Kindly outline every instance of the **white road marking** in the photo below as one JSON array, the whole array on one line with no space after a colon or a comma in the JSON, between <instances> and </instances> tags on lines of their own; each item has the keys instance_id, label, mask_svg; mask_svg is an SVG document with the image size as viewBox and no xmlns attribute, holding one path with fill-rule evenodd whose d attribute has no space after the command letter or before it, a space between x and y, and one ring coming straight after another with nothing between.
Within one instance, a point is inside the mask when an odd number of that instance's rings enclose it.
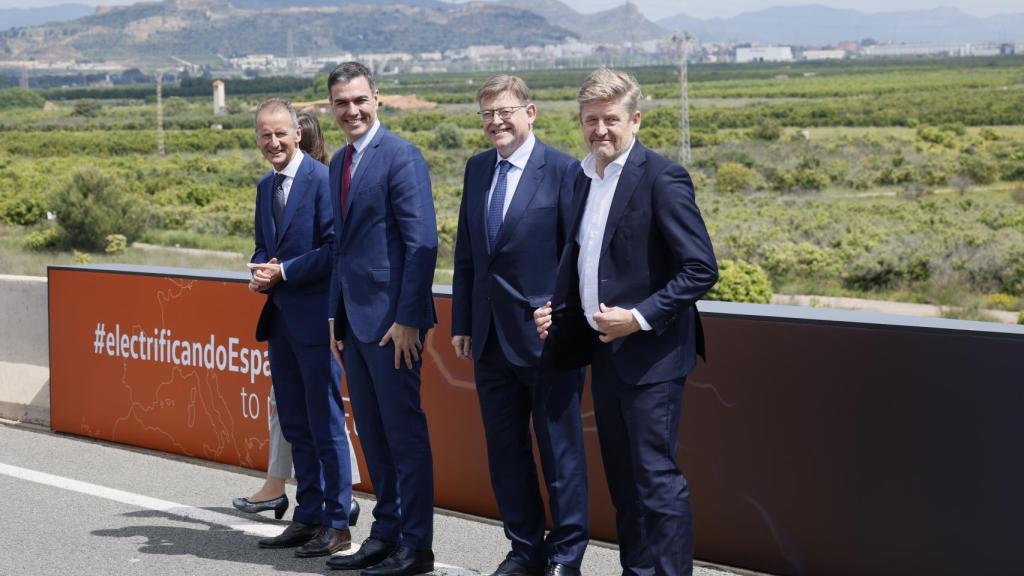
<instances>
[{"instance_id":1,"label":"white road marking","mask_svg":"<svg viewBox=\"0 0 1024 576\"><path fill-rule=\"evenodd\" d=\"M11 465L0 463L0 474L15 478L110 500L141 508L159 511L191 520L227 527L247 534L264 537L272 537L281 533L286 526L246 521L233 516L173 502L77 480ZM451 565L435 562L436 574L446 576L477 576L477 572ZM347 554L354 553L358 548L358 544L354 544Z\"/></svg>"},{"instance_id":2,"label":"white road marking","mask_svg":"<svg viewBox=\"0 0 1024 576\"><path fill-rule=\"evenodd\" d=\"M284 526L246 521L233 516L116 489L11 465L0 463L0 474L110 500L142 508L159 511L196 521L223 526L249 534L265 537L272 537L282 533Z\"/></svg>"}]
</instances>

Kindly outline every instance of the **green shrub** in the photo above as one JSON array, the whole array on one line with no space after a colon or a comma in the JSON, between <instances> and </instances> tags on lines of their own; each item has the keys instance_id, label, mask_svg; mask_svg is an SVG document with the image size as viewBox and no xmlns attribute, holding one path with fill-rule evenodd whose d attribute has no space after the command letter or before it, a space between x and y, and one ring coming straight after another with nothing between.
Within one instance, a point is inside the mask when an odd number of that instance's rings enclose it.
<instances>
[{"instance_id":1,"label":"green shrub","mask_svg":"<svg viewBox=\"0 0 1024 576\"><path fill-rule=\"evenodd\" d=\"M988 141L996 141L1000 139L999 134L993 129L989 127L984 127L980 129L978 134L981 139Z\"/></svg>"},{"instance_id":2,"label":"green shrub","mask_svg":"<svg viewBox=\"0 0 1024 576\"><path fill-rule=\"evenodd\" d=\"M39 195L19 194L14 197L0 203L0 222L25 226L36 224L46 216L46 209L44 201Z\"/></svg>"},{"instance_id":3,"label":"green shrub","mask_svg":"<svg viewBox=\"0 0 1024 576\"><path fill-rule=\"evenodd\" d=\"M81 117L92 118L98 116L102 110L102 106L100 102L96 100L80 100L75 103L72 111L72 115Z\"/></svg>"},{"instance_id":4,"label":"green shrub","mask_svg":"<svg viewBox=\"0 0 1024 576\"><path fill-rule=\"evenodd\" d=\"M434 133L434 138L432 143L434 148L448 150L462 148L464 144L463 134L461 129L453 124L449 123L442 123L435 128Z\"/></svg>"},{"instance_id":5,"label":"green shrub","mask_svg":"<svg viewBox=\"0 0 1024 576\"><path fill-rule=\"evenodd\" d=\"M83 168L73 173L69 181L52 196L51 204L58 217L57 221L64 233L67 244L72 247L88 250L100 250L106 246L106 236L113 234L123 234L129 242L136 240L146 225L146 209L139 199L125 193L122 180L93 168Z\"/></svg>"},{"instance_id":6,"label":"green shrub","mask_svg":"<svg viewBox=\"0 0 1024 576\"><path fill-rule=\"evenodd\" d=\"M62 245L64 242L63 234L60 228L53 226L48 227L29 233L22 241L22 245L26 250L37 251L56 248Z\"/></svg>"},{"instance_id":7,"label":"green shrub","mask_svg":"<svg viewBox=\"0 0 1024 576\"><path fill-rule=\"evenodd\" d=\"M740 260L723 259L719 263L719 279L715 286L704 296L705 300L760 303L770 303L772 295L772 286L767 273L759 266Z\"/></svg>"},{"instance_id":8,"label":"green shrub","mask_svg":"<svg viewBox=\"0 0 1024 576\"><path fill-rule=\"evenodd\" d=\"M1023 311L1018 314L1017 324L1020 325L1024 325L1024 311Z\"/></svg>"},{"instance_id":9,"label":"green shrub","mask_svg":"<svg viewBox=\"0 0 1024 576\"><path fill-rule=\"evenodd\" d=\"M89 253L76 250L73 250L73 258L76 263L82 265L90 264L93 261Z\"/></svg>"},{"instance_id":10,"label":"green shrub","mask_svg":"<svg viewBox=\"0 0 1024 576\"><path fill-rule=\"evenodd\" d=\"M984 297L984 303L985 307L993 309L1011 311L1017 309L1020 303L1017 298L1007 293L999 292L1000 293L989 294Z\"/></svg>"},{"instance_id":11,"label":"green shrub","mask_svg":"<svg viewBox=\"0 0 1024 576\"><path fill-rule=\"evenodd\" d=\"M715 186L718 191L729 193L752 190L756 188L759 182L760 178L758 173L744 165L734 162L726 162L718 166L718 168L715 179Z\"/></svg>"},{"instance_id":12,"label":"green shrub","mask_svg":"<svg viewBox=\"0 0 1024 576\"><path fill-rule=\"evenodd\" d=\"M999 169L995 163L980 154L966 151L958 156L959 168L958 173L966 177L979 184L989 184L995 181L999 173Z\"/></svg>"},{"instance_id":13,"label":"green shrub","mask_svg":"<svg viewBox=\"0 0 1024 576\"><path fill-rule=\"evenodd\" d=\"M780 138L782 131L782 127L777 121L771 120L767 120L755 126L750 132L750 136L755 139L767 141L775 141Z\"/></svg>"},{"instance_id":14,"label":"green shrub","mask_svg":"<svg viewBox=\"0 0 1024 576\"><path fill-rule=\"evenodd\" d=\"M0 90L0 110L19 108L42 108L45 102L43 98L34 92L21 88L10 88L8 89Z\"/></svg>"},{"instance_id":15,"label":"green shrub","mask_svg":"<svg viewBox=\"0 0 1024 576\"><path fill-rule=\"evenodd\" d=\"M104 251L108 254L115 255L123 254L127 246L127 240L125 236L121 234L113 234L105 236L106 244Z\"/></svg>"},{"instance_id":16,"label":"green shrub","mask_svg":"<svg viewBox=\"0 0 1024 576\"><path fill-rule=\"evenodd\" d=\"M947 148L952 148L956 146L957 137L955 133L925 125L917 128L916 134L919 139L925 142L941 146Z\"/></svg>"}]
</instances>

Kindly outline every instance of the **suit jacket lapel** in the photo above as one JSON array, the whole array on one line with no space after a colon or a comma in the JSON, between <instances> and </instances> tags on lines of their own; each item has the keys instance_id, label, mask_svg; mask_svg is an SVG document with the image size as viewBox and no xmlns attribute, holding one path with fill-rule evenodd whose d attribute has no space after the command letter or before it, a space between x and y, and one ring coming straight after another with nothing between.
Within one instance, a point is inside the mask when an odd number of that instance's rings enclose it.
<instances>
[{"instance_id":1,"label":"suit jacket lapel","mask_svg":"<svg viewBox=\"0 0 1024 576\"><path fill-rule=\"evenodd\" d=\"M508 210L505 215L492 254L496 253L510 237L515 227L523 216L525 210L529 205L536 193L544 173L545 156L544 145L538 140L535 145L521 175Z\"/></svg>"},{"instance_id":2,"label":"suit jacket lapel","mask_svg":"<svg viewBox=\"0 0 1024 576\"><path fill-rule=\"evenodd\" d=\"M623 213L640 180L643 173L643 165L646 161L646 149L637 141L628 157L620 175L606 222L604 236L602 241L601 256L606 252Z\"/></svg>"},{"instance_id":3,"label":"suit jacket lapel","mask_svg":"<svg viewBox=\"0 0 1024 576\"><path fill-rule=\"evenodd\" d=\"M282 239L296 211L299 203L303 201L304 197L303 193L305 189L309 175L309 166L308 162L313 161L308 155L305 155L300 163L299 167L292 182L288 197L282 217L282 222L280 227L275 234L278 239Z\"/></svg>"},{"instance_id":4,"label":"suit jacket lapel","mask_svg":"<svg viewBox=\"0 0 1024 576\"><path fill-rule=\"evenodd\" d=\"M472 228L471 238L478 238L484 254L490 254L490 248L486 225L488 205L488 196L493 179L497 160L497 151L492 148L483 161L479 163L476 173L467 178L470 188L463 193L468 194L467 201L467 209L468 219Z\"/></svg>"},{"instance_id":5,"label":"suit jacket lapel","mask_svg":"<svg viewBox=\"0 0 1024 576\"><path fill-rule=\"evenodd\" d=\"M367 173L375 167L374 159L386 130L382 124L371 141L363 151L362 155L359 161L357 170L353 175L347 198L346 214L351 215L354 203L360 192L360 186L365 179Z\"/></svg>"},{"instance_id":6,"label":"suit jacket lapel","mask_svg":"<svg viewBox=\"0 0 1024 576\"><path fill-rule=\"evenodd\" d=\"M276 256L278 242L276 227L273 216L273 183L274 179L272 176L264 180L262 193L257 196L262 205L260 211L261 215L261 225L268 255L272 256Z\"/></svg>"},{"instance_id":7,"label":"suit jacket lapel","mask_svg":"<svg viewBox=\"0 0 1024 576\"><path fill-rule=\"evenodd\" d=\"M344 229L344 223L340 204L341 182L341 166L343 162L345 147L344 145L335 154L331 161L329 169L329 175L330 193L335 225L335 238L336 243L340 243Z\"/></svg>"}]
</instances>

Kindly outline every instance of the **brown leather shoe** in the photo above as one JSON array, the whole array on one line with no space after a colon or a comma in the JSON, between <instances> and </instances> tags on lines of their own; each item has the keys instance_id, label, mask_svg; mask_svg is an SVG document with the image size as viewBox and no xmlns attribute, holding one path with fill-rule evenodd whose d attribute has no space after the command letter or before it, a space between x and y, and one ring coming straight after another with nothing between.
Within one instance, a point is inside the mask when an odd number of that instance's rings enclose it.
<instances>
[{"instance_id":1,"label":"brown leather shoe","mask_svg":"<svg viewBox=\"0 0 1024 576\"><path fill-rule=\"evenodd\" d=\"M281 534L275 537L266 539L262 539L258 541L259 548L285 548L301 546L313 538L319 533L321 526L312 524L305 524L294 520Z\"/></svg>"},{"instance_id":2,"label":"brown leather shoe","mask_svg":"<svg viewBox=\"0 0 1024 576\"><path fill-rule=\"evenodd\" d=\"M351 534L349 529L337 529L324 525L318 534L295 551L295 556L303 558L323 556L327 556L339 551L348 550L351 546Z\"/></svg>"}]
</instances>

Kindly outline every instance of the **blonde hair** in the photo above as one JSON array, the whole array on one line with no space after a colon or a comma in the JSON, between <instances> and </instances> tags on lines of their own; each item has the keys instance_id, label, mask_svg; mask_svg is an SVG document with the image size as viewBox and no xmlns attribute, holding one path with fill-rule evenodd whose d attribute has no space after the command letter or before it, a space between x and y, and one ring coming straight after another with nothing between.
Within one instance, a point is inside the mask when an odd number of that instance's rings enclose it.
<instances>
[{"instance_id":1,"label":"blonde hair","mask_svg":"<svg viewBox=\"0 0 1024 576\"><path fill-rule=\"evenodd\" d=\"M485 99L496 97L507 92L523 104L528 104L532 98L529 89L524 80L516 76L501 74L503 75L497 75L487 80L479 89L476 94L477 103L479 104Z\"/></svg>"},{"instance_id":2,"label":"blonde hair","mask_svg":"<svg viewBox=\"0 0 1024 576\"><path fill-rule=\"evenodd\" d=\"M613 101L620 102L627 107L630 113L636 112L641 95L641 89L635 77L628 72L606 68L599 68L588 75L578 90L577 100L581 111L585 104L597 101Z\"/></svg>"}]
</instances>

